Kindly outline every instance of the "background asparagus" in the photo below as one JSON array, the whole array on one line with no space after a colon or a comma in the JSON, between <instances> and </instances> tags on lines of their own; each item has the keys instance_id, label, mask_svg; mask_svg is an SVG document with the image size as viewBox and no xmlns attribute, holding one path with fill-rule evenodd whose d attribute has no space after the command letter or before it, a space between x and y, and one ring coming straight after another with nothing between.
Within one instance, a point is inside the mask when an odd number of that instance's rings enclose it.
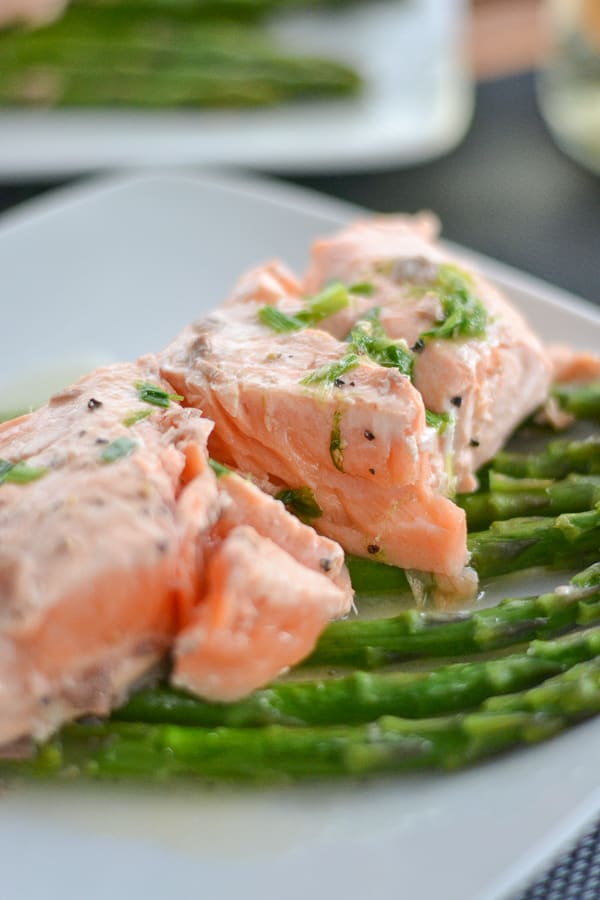
<instances>
[{"instance_id":1,"label":"background asparagus","mask_svg":"<svg viewBox=\"0 0 600 900\"><path fill-rule=\"evenodd\" d=\"M72 9L55 25L32 32L14 31L0 35L0 102L7 105L98 106L122 105L152 107L192 105L221 106L265 105L300 96L344 95L356 92L360 86L360 77L350 68L340 63L311 56L293 55L275 47L262 31L226 22L206 22L110 7L96 10Z\"/></svg>"},{"instance_id":2,"label":"background asparagus","mask_svg":"<svg viewBox=\"0 0 600 900\"><path fill-rule=\"evenodd\" d=\"M192 15L196 18L225 18L230 17L236 20L255 20L275 12L284 12L305 9L340 7L352 5L357 0L71 0L73 6L89 9L112 7L122 10L151 12L162 11L169 14L180 13Z\"/></svg>"}]
</instances>

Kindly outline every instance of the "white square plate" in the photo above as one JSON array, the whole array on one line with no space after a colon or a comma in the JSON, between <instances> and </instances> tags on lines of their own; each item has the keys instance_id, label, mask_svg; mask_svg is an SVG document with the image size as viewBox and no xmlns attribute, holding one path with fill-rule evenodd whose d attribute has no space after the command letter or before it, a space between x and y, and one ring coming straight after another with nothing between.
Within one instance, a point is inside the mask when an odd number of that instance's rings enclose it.
<instances>
[{"instance_id":1,"label":"white square plate","mask_svg":"<svg viewBox=\"0 0 600 900\"><path fill-rule=\"evenodd\" d=\"M295 15L278 20L273 29L275 38L294 52L329 55L357 67L365 79L365 91L355 99L290 104L274 108L239 111L173 110L162 111L98 110L0 110L0 177L55 176L112 167L205 164L254 166L282 171L337 171L385 165L403 165L439 155L459 141L467 127L473 106L472 90L464 57L465 0L369 0L344 10Z\"/></svg>"},{"instance_id":2,"label":"white square plate","mask_svg":"<svg viewBox=\"0 0 600 900\"><path fill-rule=\"evenodd\" d=\"M539 747L523 750L457 774L389 778L370 783L309 786L274 790L181 788L134 789L124 786L42 785L10 787L0 799L0 858L2 862L2 896L10 900L113 900L119 898L209 897L213 900L330 900L382 900L400 896L414 900L496 900L517 887L600 810L600 720L593 720ZM0 357L0 399L15 398L13 384L60 361L58 378L94 359L127 358L163 346L183 325L222 299L241 270L269 257L282 256L293 266L303 266L310 241L361 211L296 189L257 180L163 175L101 181L48 196L4 217L0 230L2 353ZM599 346L600 312L564 293L482 257L474 257L480 268L507 290L546 338L567 340L581 347ZM44 381L41 394L56 386Z\"/></svg>"}]
</instances>

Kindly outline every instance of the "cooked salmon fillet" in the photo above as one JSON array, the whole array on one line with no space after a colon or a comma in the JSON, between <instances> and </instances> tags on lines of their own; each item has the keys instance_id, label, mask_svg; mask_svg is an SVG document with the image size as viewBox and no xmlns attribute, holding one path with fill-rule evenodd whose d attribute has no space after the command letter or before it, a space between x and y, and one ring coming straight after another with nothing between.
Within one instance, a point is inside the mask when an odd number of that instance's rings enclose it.
<instances>
[{"instance_id":1,"label":"cooked salmon fillet","mask_svg":"<svg viewBox=\"0 0 600 900\"><path fill-rule=\"evenodd\" d=\"M137 364L118 365L98 370L55 397L40 410L0 426L0 453L4 480L0 487L0 744L27 733L42 739L63 721L84 713L104 714L126 694L128 687L160 660L171 643L178 624L178 602L188 604L195 595L198 575L195 544L219 514L216 480L208 468L183 486L188 456L206 456L206 442L211 426L198 412L169 405L165 408L141 401L136 383L152 381L166 396L173 390L162 382L150 361ZM146 416L127 426L138 414Z\"/></svg>"},{"instance_id":2,"label":"cooked salmon fillet","mask_svg":"<svg viewBox=\"0 0 600 900\"><path fill-rule=\"evenodd\" d=\"M340 362L349 346L316 327L278 335L261 321L259 313L264 304L284 312L299 307L299 286L289 273L274 263L245 276L228 302L206 318L188 327L160 356L162 374L185 399L185 404L200 408L216 424L208 445L212 456L239 471L253 475L260 486L274 493L284 489L308 491L315 498L316 510L312 523L318 531L341 543L347 551L404 567L458 576L467 563L465 514L441 493L444 479L435 430L426 426L423 399L406 375L362 357L348 374L332 383L303 384L305 376Z\"/></svg>"},{"instance_id":3,"label":"cooked salmon fillet","mask_svg":"<svg viewBox=\"0 0 600 900\"><path fill-rule=\"evenodd\" d=\"M369 294L354 295L347 307L321 322L319 326L342 340L354 325L371 310L378 308L380 321L388 338L403 338L414 351L414 383L429 410L439 414L450 414L454 422L451 444L456 490L469 491L476 487L475 471L501 448L518 423L545 401L551 381L551 365L543 348L522 317L494 287L435 243L436 222L429 216L409 217L394 216L355 223L333 237L317 241L312 248L312 259L302 289L310 295L335 279L349 285L360 282L369 284ZM476 314L483 315L486 321L481 334L436 338L435 331L449 314L443 303L456 301L456 294L462 294Z\"/></svg>"},{"instance_id":4,"label":"cooked salmon fillet","mask_svg":"<svg viewBox=\"0 0 600 900\"><path fill-rule=\"evenodd\" d=\"M117 365L98 370L56 396L42 409L0 426L0 746L27 735L42 739L67 720L86 713L105 714L176 644L176 681L208 697L225 700L247 694L311 651L325 623L351 610L353 594L341 547L292 516L281 503L233 473L217 479L208 462L207 441L212 425L198 410L181 408L171 386L161 379L150 356L136 364ZM246 652L231 660L223 648L238 647L245 642ZM244 624L253 616L261 621L244 631Z\"/></svg>"}]
</instances>

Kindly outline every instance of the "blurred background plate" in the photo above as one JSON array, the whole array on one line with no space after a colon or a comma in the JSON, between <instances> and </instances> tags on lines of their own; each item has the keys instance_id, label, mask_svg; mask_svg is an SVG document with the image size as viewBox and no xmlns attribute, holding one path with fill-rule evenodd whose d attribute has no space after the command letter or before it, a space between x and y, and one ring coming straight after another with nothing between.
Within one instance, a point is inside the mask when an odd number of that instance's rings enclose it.
<instances>
[{"instance_id":1,"label":"blurred background plate","mask_svg":"<svg viewBox=\"0 0 600 900\"><path fill-rule=\"evenodd\" d=\"M293 172L354 170L384 165L403 165L436 157L452 148L464 135L471 117L473 98L464 50L465 0L373 0L343 10L313 12L284 17L272 26L281 43L293 50L330 55L357 66L365 78L366 88L358 99L298 103L272 109L216 112L186 110L162 112L112 110L92 111L0 110L0 178L52 177L112 167L203 164L209 163L243 165Z\"/></svg>"}]
</instances>

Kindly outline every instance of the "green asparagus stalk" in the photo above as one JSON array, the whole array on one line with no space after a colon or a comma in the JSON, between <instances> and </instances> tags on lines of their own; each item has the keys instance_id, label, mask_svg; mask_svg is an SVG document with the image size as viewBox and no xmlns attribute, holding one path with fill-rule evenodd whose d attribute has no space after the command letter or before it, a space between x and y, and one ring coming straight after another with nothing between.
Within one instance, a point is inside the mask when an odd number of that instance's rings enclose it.
<instances>
[{"instance_id":1,"label":"green asparagus stalk","mask_svg":"<svg viewBox=\"0 0 600 900\"><path fill-rule=\"evenodd\" d=\"M456 657L500 649L537 638L551 637L566 629L600 621L600 563L596 563L573 578L569 584L537 597L507 598L492 608L477 610L469 614L444 614L413 609L404 611L394 617L368 620L355 619L331 623L321 636L314 651L305 661L304 666L351 666L368 669L417 658Z\"/></svg>"},{"instance_id":2,"label":"green asparagus stalk","mask_svg":"<svg viewBox=\"0 0 600 900\"><path fill-rule=\"evenodd\" d=\"M600 660L594 659L551 679L537 687L506 697L491 700L478 711L424 719L404 719L386 716L366 725L307 727L222 728L212 729L170 725L112 722L96 725L67 726L57 738L40 748L32 760L1 763L0 774L51 779L63 778L124 779L158 781L180 777L188 779L269 782L349 776L356 777L416 769L455 769L520 745L534 744L557 734L569 725L600 712Z\"/></svg>"},{"instance_id":3,"label":"green asparagus stalk","mask_svg":"<svg viewBox=\"0 0 600 900\"><path fill-rule=\"evenodd\" d=\"M127 721L214 727L220 726L251 727L277 724L302 726L313 725L355 724L372 721L387 714L407 718L425 718L476 707L489 697L523 690L600 653L600 628L575 633L551 642L534 642L526 653L518 653L495 660L450 664L426 673L402 673L380 674L357 672L344 677L313 681L275 683L236 703L209 703L192 696L167 689L141 691L114 714L114 718Z\"/></svg>"},{"instance_id":4,"label":"green asparagus stalk","mask_svg":"<svg viewBox=\"0 0 600 900\"><path fill-rule=\"evenodd\" d=\"M32 33L10 33L0 37L0 103L69 106L127 105L152 107L157 106L204 105L215 106L268 104L307 95L353 93L359 86L359 78L350 68L336 62L311 57L292 56L280 51L253 29L221 24L196 24L158 17L135 16L126 18L110 9L90 19L81 15L84 10L74 10L55 25Z\"/></svg>"},{"instance_id":5,"label":"green asparagus stalk","mask_svg":"<svg viewBox=\"0 0 600 900\"><path fill-rule=\"evenodd\" d=\"M555 516L565 513L581 512L592 508L600 502L600 476L571 474L565 480L555 481L547 479L515 478L492 471L489 474L489 490L484 492L458 495L456 502L465 510L469 530L485 529L493 522L511 518L534 515Z\"/></svg>"},{"instance_id":6,"label":"green asparagus stalk","mask_svg":"<svg viewBox=\"0 0 600 900\"><path fill-rule=\"evenodd\" d=\"M529 453L500 451L490 465L492 470L512 477L542 479L558 479L567 477L570 473L593 474L600 474L600 436L593 436L583 440L560 439L550 442L540 453Z\"/></svg>"},{"instance_id":7,"label":"green asparagus stalk","mask_svg":"<svg viewBox=\"0 0 600 900\"><path fill-rule=\"evenodd\" d=\"M557 385L553 390L553 394L557 399L564 410L578 419L588 419L600 422L600 382L586 384L573 384Z\"/></svg>"},{"instance_id":8,"label":"green asparagus stalk","mask_svg":"<svg viewBox=\"0 0 600 900\"><path fill-rule=\"evenodd\" d=\"M181 13L191 15L195 18L231 18L235 20L255 20L274 12L324 7L340 7L352 5L353 0L72 0L74 6L92 9L112 7L127 10L140 10L152 12L160 11L170 15Z\"/></svg>"},{"instance_id":9,"label":"green asparagus stalk","mask_svg":"<svg viewBox=\"0 0 600 900\"><path fill-rule=\"evenodd\" d=\"M474 567L481 579L497 576L540 566L549 566L567 568L579 565L583 560L597 558L600 547L600 506L588 511L570 514L563 514L555 518L543 518L539 517L519 518L493 523L489 529L469 535L468 544L471 554L470 564Z\"/></svg>"}]
</instances>

